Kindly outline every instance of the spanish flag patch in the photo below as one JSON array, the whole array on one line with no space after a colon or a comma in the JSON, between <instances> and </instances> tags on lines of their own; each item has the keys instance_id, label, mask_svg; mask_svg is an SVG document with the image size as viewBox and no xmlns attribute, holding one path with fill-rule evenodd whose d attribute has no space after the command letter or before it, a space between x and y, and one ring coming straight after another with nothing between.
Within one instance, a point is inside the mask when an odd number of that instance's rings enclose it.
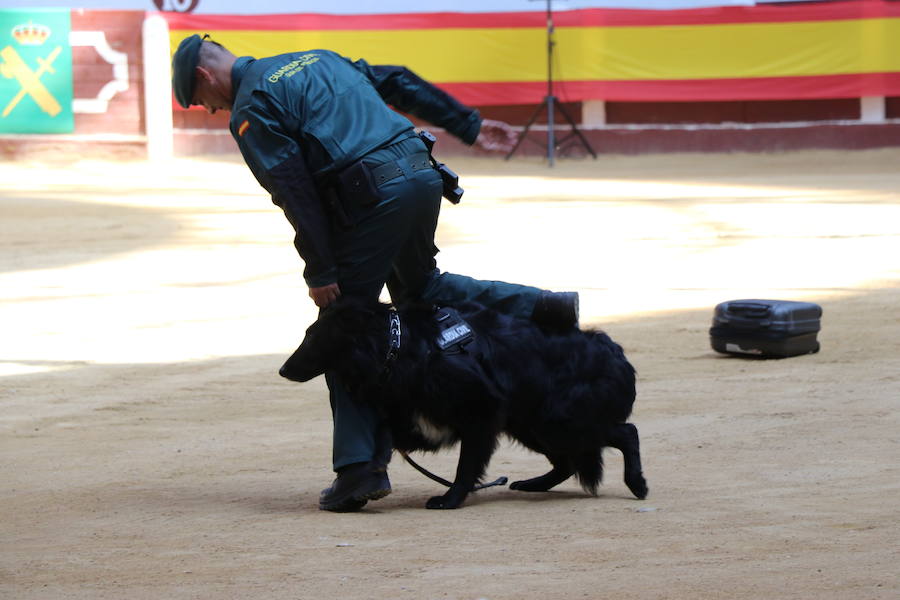
<instances>
[{"instance_id":1,"label":"spanish flag patch","mask_svg":"<svg viewBox=\"0 0 900 600\"><path fill-rule=\"evenodd\" d=\"M246 131L249 127L249 122L250 121L246 120L242 122L238 128L238 134L239 136L243 136Z\"/></svg>"}]
</instances>

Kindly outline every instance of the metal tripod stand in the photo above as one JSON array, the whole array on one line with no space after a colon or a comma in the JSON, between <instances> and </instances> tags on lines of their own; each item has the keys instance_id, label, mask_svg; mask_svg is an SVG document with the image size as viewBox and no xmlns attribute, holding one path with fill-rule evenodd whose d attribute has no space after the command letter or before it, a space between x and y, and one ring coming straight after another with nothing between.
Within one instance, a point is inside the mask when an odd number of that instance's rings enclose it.
<instances>
[{"instance_id":1,"label":"metal tripod stand","mask_svg":"<svg viewBox=\"0 0 900 600\"><path fill-rule=\"evenodd\" d=\"M574 120L553 92L553 50L555 43L553 38L555 30L553 21L552 0L546 0L547 30L547 93L542 102L536 109L523 130L514 146L506 156L506 160L510 159L527 136L530 129L542 111L546 108L548 125L546 147L548 163L551 168L555 163L555 155L557 148L574 136L578 139L595 160L597 155L586 138L578 128ZM554 113L556 107L571 127L570 132L557 143L555 137L555 122Z\"/></svg>"}]
</instances>

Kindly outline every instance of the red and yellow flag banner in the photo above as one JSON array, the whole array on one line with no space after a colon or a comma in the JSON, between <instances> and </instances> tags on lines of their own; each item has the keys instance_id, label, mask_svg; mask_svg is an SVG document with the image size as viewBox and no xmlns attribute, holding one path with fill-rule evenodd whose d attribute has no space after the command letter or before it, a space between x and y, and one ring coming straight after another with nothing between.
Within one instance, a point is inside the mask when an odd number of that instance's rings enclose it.
<instances>
[{"instance_id":1,"label":"red and yellow flag banner","mask_svg":"<svg viewBox=\"0 0 900 600\"><path fill-rule=\"evenodd\" d=\"M839 2L723 7L665 11L594 9L555 12L553 68L554 92L561 100L658 101L757 100L900 96L900 3L887 0L860 0ZM181 38L193 33L207 33L238 55L265 56L297 50L328 48L353 59L364 58L372 64L404 65L471 105L538 104L547 92L547 29L544 11L488 13L415 13L384 15L338 15L308 14L239 16L166 13L173 52Z\"/></svg>"}]
</instances>

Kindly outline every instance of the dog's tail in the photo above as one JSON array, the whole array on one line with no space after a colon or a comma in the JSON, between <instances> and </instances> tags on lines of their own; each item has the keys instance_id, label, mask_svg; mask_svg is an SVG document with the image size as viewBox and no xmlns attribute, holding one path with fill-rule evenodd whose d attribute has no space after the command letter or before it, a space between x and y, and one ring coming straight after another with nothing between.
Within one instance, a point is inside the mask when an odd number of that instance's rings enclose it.
<instances>
[{"instance_id":1,"label":"dog's tail","mask_svg":"<svg viewBox=\"0 0 900 600\"><path fill-rule=\"evenodd\" d=\"M592 495L596 495L598 486L602 480L603 472L602 447L582 453L575 461L575 470L577 479L584 490Z\"/></svg>"}]
</instances>

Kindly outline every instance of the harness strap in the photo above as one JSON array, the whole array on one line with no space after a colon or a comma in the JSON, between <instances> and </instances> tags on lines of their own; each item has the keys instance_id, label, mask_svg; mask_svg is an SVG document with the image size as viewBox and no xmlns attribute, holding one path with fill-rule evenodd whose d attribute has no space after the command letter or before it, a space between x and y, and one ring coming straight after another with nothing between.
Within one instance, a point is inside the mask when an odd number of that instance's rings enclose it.
<instances>
[{"instance_id":1,"label":"harness strap","mask_svg":"<svg viewBox=\"0 0 900 600\"><path fill-rule=\"evenodd\" d=\"M393 307L389 312L389 344L385 359L379 374L379 383L383 384L389 375L393 363L396 362L401 346L401 341L402 329L399 314Z\"/></svg>"},{"instance_id":2,"label":"harness strap","mask_svg":"<svg viewBox=\"0 0 900 600\"><path fill-rule=\"evenodd\" d=\"M401 323L399 313L393 309L389 313L389 325L390 339L388 352L386 357L386 361L391 362L395 361L399 353L401 345Z\"/></svg>"}]
</instances>

